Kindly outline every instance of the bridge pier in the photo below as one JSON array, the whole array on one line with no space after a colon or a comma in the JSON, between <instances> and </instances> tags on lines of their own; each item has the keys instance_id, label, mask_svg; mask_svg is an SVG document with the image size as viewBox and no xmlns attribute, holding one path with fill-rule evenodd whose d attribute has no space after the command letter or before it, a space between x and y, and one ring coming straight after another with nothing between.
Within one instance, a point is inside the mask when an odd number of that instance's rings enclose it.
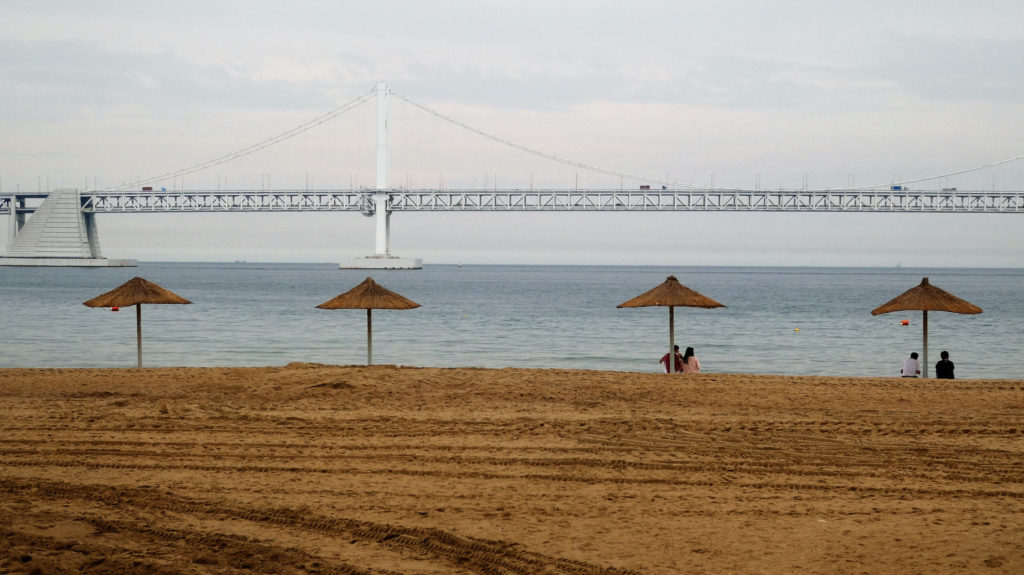
<instances>
[{"instance_id":1,"label":"bridge pier","mask_svg":"<svg viewBox=\"0 0 1024 575\"><path fill-rule=\"evenodd\" d=\"M10 195L8 245L4 257L0 257L0 265L9 266L87 267L133 267L137 265L137 260L106 259L102 256L94 212L82 212L79 191L75 189L59 189L47 194ZM44 199L36 209L27 207L25 199L31 197ZM26 218L27 214L35 212L31 218Z\"/></svg>"},{"instance_id":2,"label":"bridge pier","mask_svg":"<svg viewBox=\"0 0 1024 575\"><path fill-rule=\"evenodd\" d=\"M373 199L373 210L371 214L375 219L375 253L370 256L353 258L339 262L339 268L344 269L422 269L422 259L403 258L395 256L390 253L390 222L391 212L388 205L389 199L388 195L384 190L378 189L375 193Z\"/></svg>"},{"instance_id":3,"label":"bridge pier","mask_svg":"<svg viewBox=\"0 0 1024 575\"><path fill-rule=\"evenodd\" d=\"M380 81L377 85L377 168L376 187L373 199L373 213L376 225L375 250L374 255L361 258L354 258L339 263L339 268L346 269L422 269L422 260L396 257L390 254L390 218L391 214L387 189L388 155L387 130L387 85Z\"/></svg>"},{"instance_id":4,"label":"bridge pier","mask_svg":"<svg viewBox=\"0 0 1024 575\"><path fill-rule=\"evenodd\" d=\"M12 245L17 235L21 230L25 223L26 219L26 197L11 196L10 201L10 207L8 229L8 246Z\"/></svg>"}]
</instances>

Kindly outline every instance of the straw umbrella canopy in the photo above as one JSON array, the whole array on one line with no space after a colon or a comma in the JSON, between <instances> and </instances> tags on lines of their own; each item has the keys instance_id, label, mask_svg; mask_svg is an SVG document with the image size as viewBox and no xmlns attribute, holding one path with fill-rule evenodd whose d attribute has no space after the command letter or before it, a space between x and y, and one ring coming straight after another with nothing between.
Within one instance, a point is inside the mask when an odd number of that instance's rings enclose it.
<instances>
[{"instance_id":1,"label":"straw umbrella canopy","mask_svg":"<svg viewBox=\"0 0 1024 575\"><path fill-rule=\"evenodd\" d=\"M663 283L648 291L618 305L617 308L631 308L655 306L667 306L669 310L669 372L675 372L674 335L674 307L679 306L690 307L709 308L727 307L720 303L681 284L675 276L668 276Z\"/></svg>"},{"instance_id":2,"label":"straw umbrella canopy","mask_svg":"<svg viewBox=\"0 0 1024 575\"><path fill-rule=\"evenodd\" d=\"M923 315L923 376L928 378L928 311L944 311L963 314L979 314L983 312L981 308L930 284L928 278L924 277L919 285L914 287L872 311L872 315L876 315L905 310L921 310Z\"/></svg>"},{"instance_id":3,"label":"straw umbrella canopy","mask_svg":"<svg viewBox=\"0 0 1024 575\"><path fill-rule=\"evenodd\" d=\"M84 305L91 307L106 307L115 308L136 306L137 314L137 349L138 367L142 368L142 333L141 320L143 303L152 304L191 304L192 302L152 282L140 277L136 277L114 289L85 302Z\"/></svg>"},{"instance_id":4,"label":"straw umbrella canopy","mask_svg":"<svg viewBox=\"0 0 1024 575\"><path fill-rule=\"evenodd\" d=\"M372 365L372 309L413 309L421 306L401 295L389 290L378 284L372 278L368 277L364 281L352 289L316 306L321 309L367 309L367 365Z\"/></svg>"}]
</instances>

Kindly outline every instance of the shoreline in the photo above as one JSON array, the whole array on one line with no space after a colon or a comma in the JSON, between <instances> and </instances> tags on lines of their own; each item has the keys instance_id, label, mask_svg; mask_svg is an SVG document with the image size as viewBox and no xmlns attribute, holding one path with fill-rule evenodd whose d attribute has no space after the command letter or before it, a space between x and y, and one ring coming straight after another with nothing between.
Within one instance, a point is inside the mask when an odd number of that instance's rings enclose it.
<instances>
[{"instance_id":1,"label":"shoreline","mask_svg":"<svg viewBox=\"0 0 1024 575\"><path fill-rule=\"evenodd\" d=\"M164 365L136 367L132 366L0 366L0 377L6 372L30 371L35 372L89 372L93 371L134 372L141 374L163 370L268 370L307 367L357 369L438 370L444 371L477 370L504 372L511 371L564 372L586 374L616 374L627 376L682 378L694 377L694 374L669 374L662 371L636 371L558 367L534 367L514 366L498 367L476 366L428 366L382 363L370 365L358 364L340 364L294 361L280 365L209 365L201 366L179 365ZM751 378L771 378L857 380L900 380L924 382L933 381L952 383L975 383L1024 384L1024 378L997 377L942 379L931 377L905 378L899 375L891 376L841 375L829 374L812 375L806 374L729 372L703 371L696 377Z\"/></svg>"}]
</instances>

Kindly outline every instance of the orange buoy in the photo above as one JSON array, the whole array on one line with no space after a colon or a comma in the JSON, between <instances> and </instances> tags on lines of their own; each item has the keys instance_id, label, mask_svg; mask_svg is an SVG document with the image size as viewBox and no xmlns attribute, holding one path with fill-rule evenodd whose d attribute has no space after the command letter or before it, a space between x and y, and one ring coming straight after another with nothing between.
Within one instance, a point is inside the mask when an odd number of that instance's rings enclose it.
<instances>
[{"instance_id":1,"label":"orange buoy","mask_svg":"<svg viewBox=\"0 0 1024 575\"><path fill-rule=\"evenodd\" d=\"M899 323L903 326L908 326L910 322L906 318Z\"/></svg>"},{"instance_id":2,"label":"orange buoy","mask_svg":"<svg viewBox=\"0 0 1024 575\"><path fill-rule=\"evenodd\" d=\"M112 308L111 306L111 311L115 312L119 311L119 307L117 306L113 306Z\"/></svg>"}]
</instances>

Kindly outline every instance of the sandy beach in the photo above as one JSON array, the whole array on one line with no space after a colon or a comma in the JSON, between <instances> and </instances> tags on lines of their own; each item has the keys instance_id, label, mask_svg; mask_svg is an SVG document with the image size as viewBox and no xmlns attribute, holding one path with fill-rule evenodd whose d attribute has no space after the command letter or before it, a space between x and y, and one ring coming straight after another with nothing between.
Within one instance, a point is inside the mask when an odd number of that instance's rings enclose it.
<instances>
[{"instance_id":1,"label":"sandy beach","mask_svg":"<svg viewBox=\"0 0 1024 575\"><path fill-rule=\"evenodd\" d=\"M0 572L23 573L546 573L1022 573L1024 567L1024 382L700 374L695 376L564 370L362 367L292 364L265 368L2 369L0 378Z\"/></svg>"}]
</instances>

